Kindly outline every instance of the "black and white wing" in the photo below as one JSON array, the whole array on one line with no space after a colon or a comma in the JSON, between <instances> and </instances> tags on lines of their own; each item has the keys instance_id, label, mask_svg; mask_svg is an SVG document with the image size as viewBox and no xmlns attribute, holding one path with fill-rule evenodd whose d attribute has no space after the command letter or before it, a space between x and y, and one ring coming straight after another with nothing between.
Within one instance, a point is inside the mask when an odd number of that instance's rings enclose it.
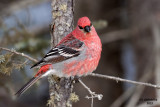
<instances>
[{"instance_id":1,"label":"black and white wing","mask_svg":"<svg viewBox=\"0 0 160 107\"><path fill-rule=\"evenodd\" d=\"M30 68L32 68L37 66L41 66L47 64L52 64L60 62L71 58L75 57L79 55L81 51L81 48L84 43L77 39L73 37L72 36L72 40L70 39L69 41L65 40L58 45L54 48L53 48L45 55L43 59L42 59L37 63Z\"/></svg>"}]
</instances>

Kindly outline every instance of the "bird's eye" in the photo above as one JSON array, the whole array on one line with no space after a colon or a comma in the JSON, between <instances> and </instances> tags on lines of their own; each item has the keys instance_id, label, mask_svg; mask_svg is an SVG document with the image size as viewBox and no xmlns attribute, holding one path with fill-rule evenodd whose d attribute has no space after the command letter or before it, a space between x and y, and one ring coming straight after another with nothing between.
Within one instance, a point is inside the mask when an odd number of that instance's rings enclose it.
<instances>
[{"instance_id":1,"label":"bird's eye","mask_svg":"<svg viewBox=\"0 0 160 107\"><path fill-rule=\"evenodd\" d=\"M83 27L81 26L78 27L81 29L83 29Z\"/></svg>"}]
</instances>

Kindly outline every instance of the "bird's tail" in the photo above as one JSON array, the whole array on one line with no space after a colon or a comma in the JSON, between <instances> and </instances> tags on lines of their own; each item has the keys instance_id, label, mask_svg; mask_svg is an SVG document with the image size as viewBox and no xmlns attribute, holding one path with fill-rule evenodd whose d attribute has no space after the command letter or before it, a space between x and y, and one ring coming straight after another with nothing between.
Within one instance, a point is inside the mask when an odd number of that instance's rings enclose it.
<instances>
[{"instance_id":1,"label":"bird's tail","mask_svg":"<svg viewBox=\"0 0 160 107\"><path fill-rule=\"evenodd\" d=\"M21 94L22 94L35 83L36 83L36 81L40 79L42 75L38 75L40 76L34 77L21 88L15 95L19 97Z\"/></svg>"}]
</instances>

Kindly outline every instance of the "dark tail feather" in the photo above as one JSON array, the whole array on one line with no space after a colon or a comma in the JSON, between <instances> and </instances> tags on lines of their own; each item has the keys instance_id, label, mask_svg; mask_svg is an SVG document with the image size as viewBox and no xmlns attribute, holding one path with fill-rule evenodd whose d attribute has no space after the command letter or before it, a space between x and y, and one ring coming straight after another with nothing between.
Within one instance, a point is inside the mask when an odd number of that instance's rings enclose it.
<instances>
[{"instance_id":1,"label":"dark tail feather","mask_svg":"<svg viewBox=\"0 0 160 107\"><path fill-rule=\"evenodd\" d=\"M41 60L32 66L31 66L30 70L31 69L39 65L44 61L42 60Z\"/></svg>"},{"instance_id":2,"label":"dark tail feather","mask_svg":"<svg viewBox=\"0 0 160 107\"><path fill-rule=\"evenodd\" d=\"M34 77L21 88L15 95L19 97L21 94L22 94L29 88L38 80L40 79L41 75L37 77Z\"/></svg>"}]
</instances>

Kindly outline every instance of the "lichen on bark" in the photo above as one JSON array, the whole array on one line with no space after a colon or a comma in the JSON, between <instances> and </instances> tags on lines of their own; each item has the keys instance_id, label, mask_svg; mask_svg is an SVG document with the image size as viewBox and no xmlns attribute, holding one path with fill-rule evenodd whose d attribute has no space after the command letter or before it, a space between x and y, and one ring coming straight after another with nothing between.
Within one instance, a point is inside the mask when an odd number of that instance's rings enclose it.
<instances>
[{"instance_id":1,"label":"lichen on bark","mask_svg":"<svg viewBox=\"0 0 160 107\"><path fill-rule=\"evenodd\" d=\"M73 29L73 4L73 0L52 0L51 4L52 8L52 18L53 20L51 26L51 47L55 46L63 37L70 33ZM55 76L50 76L48 79L49 83L50 99L48 102L49 107L72 107L72 102L70 98L71 92L72 94L73 84L73 78L59 78Z\"/></svg>"}]
</instances>

